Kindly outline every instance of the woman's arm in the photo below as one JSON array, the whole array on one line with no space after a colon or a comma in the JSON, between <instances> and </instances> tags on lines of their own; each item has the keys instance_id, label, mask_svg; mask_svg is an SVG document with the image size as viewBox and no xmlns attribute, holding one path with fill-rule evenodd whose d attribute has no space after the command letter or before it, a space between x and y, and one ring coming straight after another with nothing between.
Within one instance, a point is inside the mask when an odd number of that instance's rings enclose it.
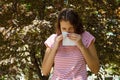
<instances>
[{"instance_id":1,"label":"woman's arm","mask_svg":"<svg viewBox=\"0 0 120 80\"><path fill-rule=\"evenodd\" d=\"M56 36L55 44L54 42L54 47L53 48L47 47L46 50L45 54L42 65L42 74L45 76L47 76L49 73L51 69L54 62L54 60L57 50L59 46L60 41L62 40L62 36L61 35L57 37Z\"/></svg>"},{"instance_id":2,"label":"woman's arm","mask_svg":"<svg viewBox=\"0 0 120 80\"><path fill-rule=\"evenodd\" d=\"M49 73L52 67L54 60L55 54L57 49L55 49L55 47L52 49L48 47L47 46L45 54L42 65L42 74L45 76L47 76Z\"/></svg>"},{"instance_id":3,"label":"woman's arm","mask_svg":"<svg viewBox=\"0 0 120 80\"><path fill-rule=\"evenodd\" d=\"M83 45L79 44L78 47L83 55L86 61L88 66L91 70L93 73L97 74L99 70L99 59L98 59L96 50L94 45L94 41L92 41L92 42L88 48L87 48L82 44Z\"/></svg>"},{"instance_id":4,"label":"woman's arm","mask_svg":"<svg viewBox=\"0 0 120 80\"><path fill-rule=\"evenodd\" d=\"M83 55L88 66L91 70L92 72L96 74L97 72L98 74L99 68L99 61L96 50L94 45L94 41L93 39L88 48L85 47L83 43L80 35L76 34L72 33L74 34L70 34L69 37L71 39L74 41L75 41L76 44L79 49Z\"/></svg>"}]
</instances>

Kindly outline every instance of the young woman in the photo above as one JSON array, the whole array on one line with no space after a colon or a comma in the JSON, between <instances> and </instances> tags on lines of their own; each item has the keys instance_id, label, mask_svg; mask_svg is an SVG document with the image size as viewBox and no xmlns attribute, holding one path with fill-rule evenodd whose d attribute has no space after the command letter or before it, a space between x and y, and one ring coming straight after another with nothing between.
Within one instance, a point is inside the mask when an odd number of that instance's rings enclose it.
<instances>
[{"instance_id":1,"label":"young woman","mask_svg":"<svg viewBox=\"0 0 120 80\"><path fill-rule=\"evenodd\" d=\"M58 16L57 25L57 27L56 34L52 34L45 42L46 47L46 51L42 66L42 72L44 76L47 76L49 73L52 67L53 66L53 75L51 80L87 80L87 75L86 64L90 68L92 72L96 74L99 70L99 61L97 56L96 51L94 44L95 40L94 36L89 33L88 31L84 31L83 26L80 20L78 15L74 10L70 9L63 9ZM66 36L75 43L75 46L62 46L63 38L62 32L66 32L70 33ZM54 64L54 67L53 65Z\"/></svg>"}]
</instances>

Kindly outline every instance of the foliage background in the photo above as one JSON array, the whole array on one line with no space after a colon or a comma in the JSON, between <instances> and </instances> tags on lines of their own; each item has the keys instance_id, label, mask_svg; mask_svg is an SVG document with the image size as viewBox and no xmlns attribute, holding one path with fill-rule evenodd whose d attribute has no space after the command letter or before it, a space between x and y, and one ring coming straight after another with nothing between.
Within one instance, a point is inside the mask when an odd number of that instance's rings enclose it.
<instances>
[{"instance_id":1,"label":"foliage background","mask_svg":"<svg viewBox=\"0 0 120 80\"><path fill-rule=\"evenodd\" d=\"M45 47L44 42L53 32L54 34L54 25L56 21L57 15L61 9L66 7L73 8L78 12L83 22L84 28L93 34L96 38L96 46L101 65L101 66L104 70L104 72L109 74L120 75L120 22L120 0L33 0L0 0L0 79L6 79L15 80L20 78L18 77L25 75L26 80L44 80L48 77L42 77L40 68L41 66L42 60L44 56Z\"/></svg>"}]
</instances>

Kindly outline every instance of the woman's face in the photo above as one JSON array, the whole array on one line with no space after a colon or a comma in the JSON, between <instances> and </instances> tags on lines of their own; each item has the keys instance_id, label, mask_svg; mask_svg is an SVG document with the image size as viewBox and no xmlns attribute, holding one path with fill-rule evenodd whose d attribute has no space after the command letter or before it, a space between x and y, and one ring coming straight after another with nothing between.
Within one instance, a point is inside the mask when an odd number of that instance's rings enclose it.
<instances>
[{"instance_id":1,"label":"woman's face","mask_svg":"<svg viewBox=\"0 0 120 80\"><path fill-rule=\"evenodd\" d=\"M63 32L74 33L75 31L73 25L70 25L72 24L68 21L66 21L62 20L61 22L60 20L60 26L61 32Z\"/></svg>"}]
</instances>

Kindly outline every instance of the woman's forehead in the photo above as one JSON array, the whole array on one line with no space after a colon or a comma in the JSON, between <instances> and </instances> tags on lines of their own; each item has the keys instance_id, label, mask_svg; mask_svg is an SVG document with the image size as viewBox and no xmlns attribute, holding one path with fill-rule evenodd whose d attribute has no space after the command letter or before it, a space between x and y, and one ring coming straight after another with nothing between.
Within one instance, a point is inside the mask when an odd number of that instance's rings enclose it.
<instances>
[{"instance_id":1,"label":"woman's forehead","mask_svg":"<svg viewBox=\"0 0 120 80\"><path fill-rule=\"evenodd\" d=\"M61 26L66 26L73 27L73 25L68 21L64 21L63 19L60 23Z\"/></svg>"}]
</instances>

